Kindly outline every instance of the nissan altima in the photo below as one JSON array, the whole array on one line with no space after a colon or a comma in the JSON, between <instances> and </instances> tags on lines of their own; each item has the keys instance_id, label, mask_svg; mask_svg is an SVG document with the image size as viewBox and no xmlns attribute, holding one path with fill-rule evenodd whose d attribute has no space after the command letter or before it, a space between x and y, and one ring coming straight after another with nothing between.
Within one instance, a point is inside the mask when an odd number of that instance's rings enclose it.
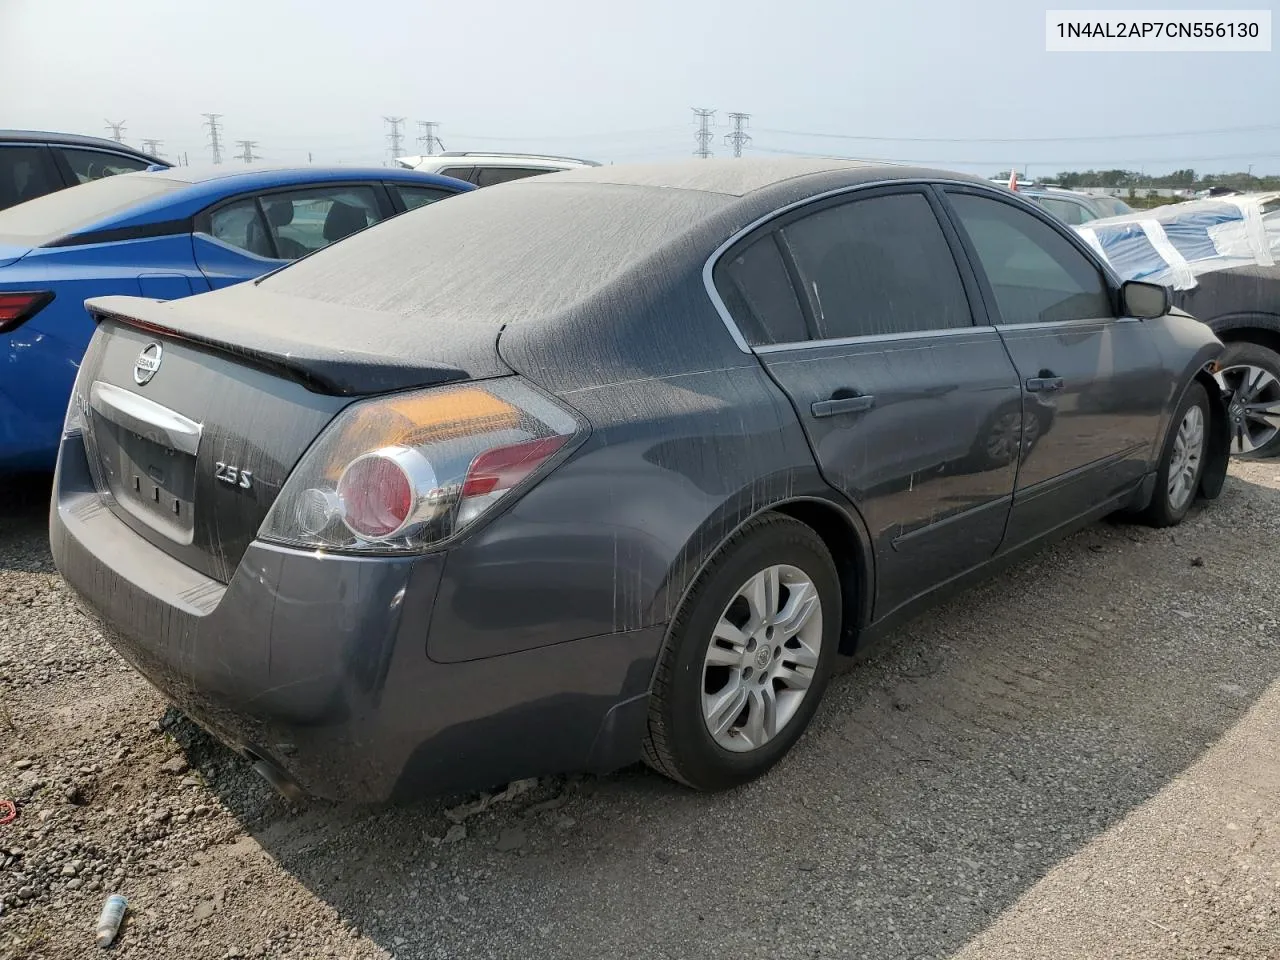
<instances>
[{"instance_id":1,"label":"nissan altima","mask_svg":"<svg viewBox=\"0 0 1280 960\"><path fill-rule=\"evenodd\" d=\"M1166 288L1118 280L1082 239L1034 204L981 180L925 169L828 160L712 161L594 167L504 184L401 215L251 283L168 303L125 296L89 301L98 326L79 372L61 441L50 532L57 565L120 654L284 792L369 801L470 788L563 770L608 771L639 760L696 789L726 788L763 774L798 741L817 708L835 660L951 589L1101 516L1120 511L1167 526L1222 489L1230 440L1213 366L1223 346L1206 326L1171 308Z\"/></svg>"}]
</instances>

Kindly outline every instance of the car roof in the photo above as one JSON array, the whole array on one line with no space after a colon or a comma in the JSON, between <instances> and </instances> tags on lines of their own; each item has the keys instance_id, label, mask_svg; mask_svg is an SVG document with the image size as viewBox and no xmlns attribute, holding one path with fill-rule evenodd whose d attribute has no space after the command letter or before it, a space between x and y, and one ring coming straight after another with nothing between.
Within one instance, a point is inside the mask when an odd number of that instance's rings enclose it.
<instances>
[{"instance_id":1,"label":"car roof","mask_svg":"<svg viewBox=\"0 0 1280 960\"><path fill-rule=\"evenodd\" d=\"M460 152L446 152L439 154L401 157L396 160L414 167L429 165L444 167L463 167L479 165L497 167L542 167L553 169L599 166L599 162L581 159L546 155L502 153Z\"/></svg>"},{"instance_id":2,"label":"car roof","mask_svg":"<svg viewBox=\"0 0 1280 960\"><path fill-rule=\"evenodd\" d=\"M164 166L169 166L168 162L120 142L100 137L45 131L6 129L0 129L0 142L31 142L84 147L107 150L130 155L139 159L145 159Z\"/></svg>"},{"instance_id":3,"label":"car roof","mask_svg":"<svg viewBox=\"0 0 1280 960\"><path fill-rule=\"evenodd\" d=\"M682 161L616 165L581 168L529 179L527 184L540 186L558 183L595 183L693 191L741 197L776 187L804 188L819 180L829 181L832 189L876 181L925 180L956 180L991 186L984 178L942 170L900 164L839 158L786 158L691 159Z\"/></svg>"}]
</instances>

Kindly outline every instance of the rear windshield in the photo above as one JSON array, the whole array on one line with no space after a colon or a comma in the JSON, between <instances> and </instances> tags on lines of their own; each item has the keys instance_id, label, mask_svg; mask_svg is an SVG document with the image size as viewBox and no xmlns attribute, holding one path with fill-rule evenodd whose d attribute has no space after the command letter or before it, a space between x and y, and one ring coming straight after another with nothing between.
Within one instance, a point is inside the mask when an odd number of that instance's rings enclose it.
<instances>
[{"instance_id":1,"label":"rear windshield","mask_svg":"<svg viewBox=\"0 0 1280 960\"><path fill-rule=\"evenodd\" d=\"M108 177L54 192L0 211L0 243L11 245L39 246L68 235L76 233L140 202L189 187L188 183L165 178L159 174L142 172Z\"/></svg>"},{"instance_id":2,"label":"rear windshield","mask_svg":"<svg viewBox=\"0 0 1280 960\"><path fill-rule=\"evenodd\" d=\"M536 177L466 193L405 213L338 242L260 280L260 286L273 292L420 319L437 318L452 324L511 322L545 316L579 301L665 247L725 205L729 198L713 193L604 184L562 183ZM676 258L675 265L686 269L695 258Z\"/></svg>"}]
</instances>

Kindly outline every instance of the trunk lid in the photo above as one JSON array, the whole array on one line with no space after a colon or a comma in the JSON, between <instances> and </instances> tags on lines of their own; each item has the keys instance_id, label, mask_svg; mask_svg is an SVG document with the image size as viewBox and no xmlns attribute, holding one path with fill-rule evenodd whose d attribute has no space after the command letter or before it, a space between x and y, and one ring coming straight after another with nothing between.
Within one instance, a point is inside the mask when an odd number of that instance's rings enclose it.
<instances>
[{"instance_id":1,"label":"trunk lid","mask_svg":"<svg viewBox=\"0 0 1280 960\"><path fill-rule=\"evenodd\" d=\"M169 555L217 580L228 582L292 469L320 432L342 408L359 396L511 372L496 356L496 337L481 348L462 341L429 353L425 347L404 351L394 342L375 342L352 309L276 296L230 298L220 292L167 303L124 297L96 298L86 303L100 324L84 360L80 386L84 409L86 451L98 490L117 517ZM346 327L348 345L338 345L339 323ZM306 329L315 335L306 338L289 336L289 330ZM298 324L305 312L314 323ZM372 326L386 329L386 316Z\"/></svg>"}]
</instances>

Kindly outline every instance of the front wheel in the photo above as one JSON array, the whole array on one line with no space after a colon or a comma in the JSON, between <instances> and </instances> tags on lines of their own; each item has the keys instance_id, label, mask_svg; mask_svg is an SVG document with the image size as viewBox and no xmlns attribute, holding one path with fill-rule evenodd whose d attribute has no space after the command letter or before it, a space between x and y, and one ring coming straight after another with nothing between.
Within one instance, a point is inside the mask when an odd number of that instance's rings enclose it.
<instances>
[{"instance_id":1,"label":"front wheel","mask_svg":"<svg viewBox=\"0 0 1280 960\"><path fill-rule=\"evenodd\" d=\"M773 766L796 742L811 719L831 672L840 630L841 589L834 563L823 542L809 527L781 514L766 514L746 524L700 575L672 625L655 677L643 757L653 769L697 789L723 789L756 778Z\"/></svg>"},{"instance_id":2,"label":"front wheel","mask_svg":"<svg viewBox=\"0 0 1280 960\"><path fill-rule=\"evenodd\" d=\"M1183 520L1195 499L1207 458L1210 424L1210 410L1208 396L1203 386L1194 380L1188 387L1171 421L1157 473L1155 491L1142 519L1153 527L1175 526Z\"/></svg>"}]
</instances>

